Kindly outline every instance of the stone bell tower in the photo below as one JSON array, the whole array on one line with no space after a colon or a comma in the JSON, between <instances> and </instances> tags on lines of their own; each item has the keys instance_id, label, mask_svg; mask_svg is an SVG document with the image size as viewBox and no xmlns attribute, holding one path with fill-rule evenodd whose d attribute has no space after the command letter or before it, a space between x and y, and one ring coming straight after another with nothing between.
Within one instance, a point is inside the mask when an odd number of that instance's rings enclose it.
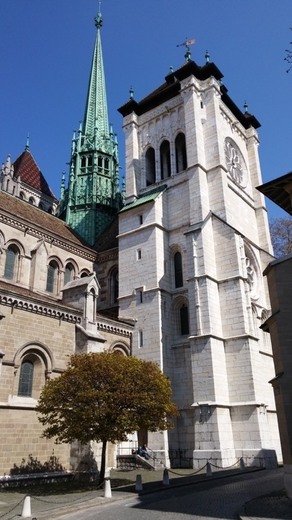
<instances>
[{"instance_id":1,"label":"stone bell tower","mask_svg":"<svg viewBox=\"0 0 292 520\"><path fill-rule=\"evenodd\" d=\"M196 65L187 51L185 64L167 75L162 85L138 102L131 93L129 101L118 110L123 116L126 145L126 203L119 216L119 301L121 318L131 316L136 320L136 331L133 343L133 355L155 361L172 381L174 399L181 411L174 429L160 434L148 434L148 446L175 465L201 467L209 460L222 467L230 466L243 457L246 464L259 463L274 464L280 453L275 405L270 381L275 374L269 337L260 327L269 313L270 305L266 285L261 273L273 256L263 196L255 188L262 183L258 152L258 120L245 109L241 111L232 100L222 82L222 73L207 57L204 66Z\"/></svg>"}]
</instances>

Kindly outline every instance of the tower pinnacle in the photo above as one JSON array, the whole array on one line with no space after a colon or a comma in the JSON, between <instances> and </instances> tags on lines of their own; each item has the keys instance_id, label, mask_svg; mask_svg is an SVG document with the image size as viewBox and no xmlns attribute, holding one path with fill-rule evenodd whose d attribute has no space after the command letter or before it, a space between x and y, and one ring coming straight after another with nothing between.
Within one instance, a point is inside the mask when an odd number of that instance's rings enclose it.
<instances>
[{"instance_id":1,"label":"tower pinnacle","mask_svg":"<svg viewBox=\"0 0 292 520\"><path fill-rule=\"evenodd\" d=\"M121 196L119 192L119 172L117 140L109 124L101 39L101 29L103 22L99 3L99 10L95 18L96 36L91 66L84 117L77 133L73 135L71 150L70 170L68 188L61 193L61 200L59 214L72 228L90 244L94 244L99 236L112 221L121 204Z\"/></svg>"},{"instance_id":2,"label":"tower pinnacle","mask_svg":"<svg viewBox=\"0 0 292 520\"><path fill-rule=\"evenodd\" d=\"M95 23L97 30L96 40L93 54L91 70L89 81L87 99L83 124L83 132L86 134L93 134L96 126L98 130L98 137L101 138L108 136L109 130L108 119L107 102L105 81L103 61L100 29L103 24L102 16L100 10L100 1L99 4L99 11L95 19Z\"/></svg>"},{"instance_id":3,"label":"tower pinnacle","mask_svg":"<svg viewBox=\"0 0 292 520\"><path fill-rule=\"evenodd\" d=\"M29 150L30 146L29 133L27 136L25 150Z\"/></svg>"},{"instance_id":4,"label":"tower pinnacle","mask_svg":"<svg viewBox=\"0 0 292 520\"><path fill-rule=\"evenodd\" d=\"M98 13L95 18L95 24L97 29L99 29L101 28L103 23L101 11L101 1L99 1L99 6Z\"/></svg>"}]
</instances>

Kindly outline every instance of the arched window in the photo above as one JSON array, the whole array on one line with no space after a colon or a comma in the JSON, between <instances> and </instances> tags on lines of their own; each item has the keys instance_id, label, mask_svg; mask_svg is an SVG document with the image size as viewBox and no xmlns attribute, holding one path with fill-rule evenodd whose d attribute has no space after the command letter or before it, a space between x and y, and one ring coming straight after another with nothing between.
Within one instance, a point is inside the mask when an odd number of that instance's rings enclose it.
<instances>
[{"instance_id":1,"label":"arched window","mask_svg":"<svg viewBox=\"0 0 292 520\"><path fill-rule=\"evenodd\" d=\"M105 173L108 174L109 172L109 159L107 158L105 158L104 165Z\"/></svg>"},{"instance_id":2,"label":"arched window","mask_svg":"<svg viewBox=\"0 0 292 520\"><path fill-rule=\"evenodd\" d=\"M187 167L187 160L186 147L185 136L183 133L179 133L176 138L175 141L176 164L176 172L178 173L181 171L185 170Z\"/></svg>"},{"instance_id":3,"label":"arched window","mask_svg":"<svg viewBox=\"0 0 292 520\"><path fill-rule=\"evenodd\" d=\"M74 279L75 272L74 267L72 264L73 263L68 263L65 268L64 277L64 285L66 285L66 284Z\"/></svg>"},{"instance_id":4,"label":"arched window","mask_svg":"<svg viewBox=\"0 0 292 520\"><path fill-rule=\"evenodd\" d=\"M26 196L25 198L25 194L22 190L19 195L20 199L25 200Z\"/></svg>"},{"instance_id":5,"label":"arched window","mask_svg":"<svg viewBox=\"0 0 292 520\"><path fill-rule=\"evenodd\" d=\"M57 292L58 285L58 281L59 267L56 261L52 260L49 264L47 270L47 280L46 289L48 292L55 293Z\"/></svg>"},{"instance_id":6,"label":"arched window","mask_svg":"<svg viewBox=\"0 0 292 520\"><path fill-rule=\"evenodd\" d=\"M164 178L170 177L171 173L170 149L170 146L169 141L165 140L161 143L160 150L160 159L161 175L161 179L166 179Z\"/></svg>"},{"instance_id":7,"label":"arched window","mask_svg":"<svg viewBox=\"0 0 292 520\"><path fill-rule=\"evenodd\" d=\"M180 308L180 333L181 335L185 335L189 334L189 323L188 308L186 304L183 304Z\"/></svg>"},{"instance_id":8,"label":"arched window","mask_svg":"<svg viewBox=\"0 0 292 520\"><path fill-rule=\"evenodd\" d=\"M117 268L113 268L110 274L110 288L109 286L110 292L110 304L113 305L117 303L118 297L119 288L118 281L118 272Z\"/></svg>"},{"instance_id":9,"label":"arched window","mask_svg":"<svg viewBox=\"0 0 292 520\"><path fill-rule=\"evenodd\" d=\"M30 204L35 205L35 199L33 197L29 197L29 202Z\"/></svg>"},{"instance_id":10,"label":"arched window","mask_svg":"<svg viewBox=\"0 0 292 520\"><path fill-rule=\"evenodd\" d=\"M83 278L89 276L89 272L86 271L82 271L80 275L80 278Z\"/></svg>"},{"instance_id":11,"label":"arched window","mask_svg":"<svg viewBox=\"0 0 292 520\"><path fill-rule=\"evenodd\" d=\"M182 257L180 252L176 252L174 256L174 270L175 282L175 286L176 288L184 286L183 285L183 276L182 261Z\"/></svg>"},{"instance_id":12,"label":"arched window","mask_svg":"<svg viewBox=\"0 0 292 520\"><path fill-rule=\"evenodd\" d=\"M114 354L126 356L129 356L130 354L129 346L124 344L121 344L117 343L110 348L110 352L111 352Z\"/></svg>"},{"instance_id":13,"label":"arched window","mask_svg":"<svg viewBox=\"0 0 292 520\"><path fill-rule=\"evenodd\" d=\"M18 395L20 396L27 397L31 397L32 395L33 378L34 366L32 362L28 360L24 360L22 364L21 365L18 390Z\"/></svg>"},{"instance_id":14,"label":"arched window","mask_svg":"<svg viewBox=\"0 0 292 520\"><path fill-rule=\"evenodd\" d=\"M83 156L81 158L81 169L85 169L86 167L86 158L87 157Z\"/></svg>"},{"instance_id":15,"label":"arched window","mask_svg":"<svg viewBox=\"0 0 292 520\"><path fill-rule=\"evenodd\" d=\"M91 321L95 321L96 319L96 294L94 289L92 288L89 293L88 295L87 304L87 318Z\"/></svg>"},{"instance_id":16,"label":"arched window","mask_svg":"<svg viewBox=\"0 0 292 520\"><path fill-rule=\"evenodd\" d=\"M101 173L103 172L103 159L100 155L98 158L98 172Z\"/></svg>"},{"instance_id":17,"label":"arched window","mask_svg":"<svg viewBox=\"0 0 292 520\"><path fill-rule=\"evenodd\" d=\"M16 245L12 244L7 248L6 255L4 274L4 278L9 279L7 280L12 280L16 279L17 275L19 260L20 253L18 248Z\"/></svg>"},{"instance_id":18,"label":"arched window","mask_svg":"<svg viewBox=\"0 0 292 520\"><path fill-rule=\"evenodd\" d=\"M40 392L46 381L48 374L52 372L54 361L51 352L44 345L36 344L27 344L19 349L14 359L16 369L15 374L19 374L17 395L21 397L30 397L36 399L38 399ZM20 367L18 372L16 367Z\"/></svg>"},{"instance_id":19,"label":"arched window","mask_svg":"<svg viewBox=\"0 0 292 520\"><path fill-rule=\"evenodd\" d=\"M146 167L146 186L148 186L156 182L156 178L155 155L155 150L151 147L147 150L145 157Z\"/></svg>"}]
</instances>

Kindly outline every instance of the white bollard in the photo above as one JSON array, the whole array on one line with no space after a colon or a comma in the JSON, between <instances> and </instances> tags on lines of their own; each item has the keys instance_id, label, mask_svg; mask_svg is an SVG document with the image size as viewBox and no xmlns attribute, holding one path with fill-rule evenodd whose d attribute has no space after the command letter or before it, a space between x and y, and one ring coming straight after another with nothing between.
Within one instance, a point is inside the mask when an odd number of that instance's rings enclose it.
<instances>
[{"instance_id":1,"label":"white bollard","mask_svg":"<svg viewBox=\"0 0 292 520\"><path fill-rule=\"evenodd\" d=\"M136 477L136 483L135 490L138 491L142 491L143 489L142 478L140 474L139 473Z\"/></svg>"},{"instance_id":2,"label":"white bollard","mask_svg":"<svg viewBox=\"0 0 292 520\"><path fill-rule=\"evenodd\" d=\"M104 485L104 497L107 498L111 498L112 496L111 487L110 478L105 478Z\"/></svg>"},{"instance_id":3,"label":"white bollard","mask_svg":"<svg viewBox=\"0 0 292 520\"><path fill-rule=\"evenodd\" d=\"M163 474L163 485L168 485L170 484L169 480L169 476L167 468L165 468Z\"/></svg>"},{"instance_id":4,"label":"white bollard","mask_svg":"<svg viewBox=\"0 0 292 520\"><path fill-rule=\"evenodd\" d=\"M31 517L31 501L30 496L26 496L24 499L24 501L21 516L23 518L27 518Z\"/></svg>"},{"instance_id":5,"label":"white bollard","mask_svg":"<svg viewBox=\"0 0 292 520\"><path fill-rule=\"evenodd\" d=\"M211 466L209 462L207 462L206 469L206 475L207 477L211 477L212 475L212 471Z\"/></svg>"}]
</instances>

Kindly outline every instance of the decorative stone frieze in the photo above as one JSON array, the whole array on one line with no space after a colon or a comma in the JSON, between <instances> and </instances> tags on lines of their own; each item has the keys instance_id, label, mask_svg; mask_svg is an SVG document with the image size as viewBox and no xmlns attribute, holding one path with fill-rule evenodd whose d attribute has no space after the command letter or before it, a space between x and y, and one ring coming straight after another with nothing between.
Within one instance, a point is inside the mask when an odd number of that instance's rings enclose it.
<instances>
[{"instance_id":1,"label":"decorative stone frieze","mask_svg":"<svg viewBox=\"0 0 292 520\"><path fill-rule=\"evenodd\" d=\"M47 304L46 305L34 303L28 300L23 299L18 297L13 297L0 294L0 304L2 305L20 309L25 311L34 313L39 314L50 317L60 320L65 321L72 323L81 323L81 316L76 314L59 309L56 308Z\"/></svg>"},{"instance_id":2,"label":"decorative stone frieze","mask_svg":"<svg viewBox=\"0 0 292 520\"><path fill-rule=\"evenodd\" d=\"M127 329L113 324L107 323L105 321L101 320L97 320L97 330L109 332L118 335L128 337L130 338L132 335L132 331L131 331Z\"/></svg>"},{"instance_id":3,"label":"decorative stone frieze","mask_svg":"<svg viewBox=\"0 0 292 520\"><path fill-rule=\"evenodd\" d=\"M23 231L24 235L29 234L50 244L54 244L54 245L88 260L94 261L96 257L92 250L84 248L80 248L69 241L62 240L61 236L54 236L47 233L42 230L22 222L7 215L0 213L0 222L7 225L19 230Z\"/></svg>"}]
</instances>

